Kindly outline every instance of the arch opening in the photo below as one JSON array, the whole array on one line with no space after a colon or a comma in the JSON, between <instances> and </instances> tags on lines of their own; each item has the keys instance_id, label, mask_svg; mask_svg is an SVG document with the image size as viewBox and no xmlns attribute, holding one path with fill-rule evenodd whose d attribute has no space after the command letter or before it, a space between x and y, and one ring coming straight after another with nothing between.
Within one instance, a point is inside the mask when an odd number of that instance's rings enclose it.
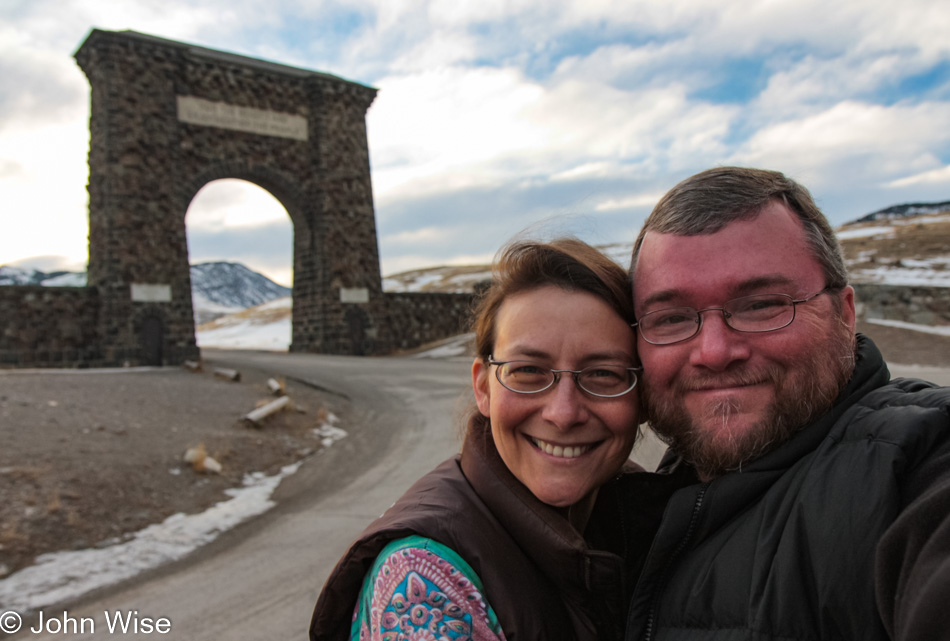
<instances>
[{"instance_id":1,"label":"arch opening","mask_svg":"<svg viewBox=\"0 0 950 641\"><path fill-rule=\"evenodd\" d=\"M287 351L291 343L292 332L294 225L286 207L269 191L250 181L234 178L211 180L199 189L186 209L185 224L198 348L230 348Z\"/></svg>"}]
</instances>

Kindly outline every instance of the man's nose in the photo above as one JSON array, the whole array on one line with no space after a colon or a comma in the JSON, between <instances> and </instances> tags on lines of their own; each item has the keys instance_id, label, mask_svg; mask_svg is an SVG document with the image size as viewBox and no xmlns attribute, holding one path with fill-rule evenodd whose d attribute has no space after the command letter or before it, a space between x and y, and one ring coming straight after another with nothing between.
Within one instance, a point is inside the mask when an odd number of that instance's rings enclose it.
<instances>
[{"instance_id":1,"label":"man's nose","mask_svg":"<svg viewBox=\"0 0 950 641\"><path fill-rule=\"evenodd\" d=\"M587 396L580 388L570 372L562 372L553 386L546 395L542 417L559 429L566 430L587 420L588 415Z\"/></svg>"},{"instance_id":2,"label":"man's nose","mask_svg":"<svg viewBox=\"0 0 950 641\"><path fill-rule=\"evenodd\" d=\"M701 325L699 333L692 341L691 364L709 369L713 371L722 371L729 367L734 362L748 359L749 352L745 335L729 327L721 310L712 309L703 311Z\"/></svg>"}]
</instances>

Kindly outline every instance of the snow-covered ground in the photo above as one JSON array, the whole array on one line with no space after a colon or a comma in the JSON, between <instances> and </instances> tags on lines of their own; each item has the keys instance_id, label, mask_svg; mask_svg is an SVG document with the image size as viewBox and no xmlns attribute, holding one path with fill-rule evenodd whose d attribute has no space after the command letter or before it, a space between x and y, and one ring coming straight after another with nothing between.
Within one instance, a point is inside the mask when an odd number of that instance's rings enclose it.
<instances>
[{"instance_id":1,"label":"snow-covered ground","mask_svg":"<svg viewBox=\"0 0 950 641\"><path fill-rule=\"evenodd\" d=\"M945 336L950 336L950 326L931 326L908 323L902 321L879 319L867 319L866 322L879 325L911 330L920 332Z\"/></svg>"},{"instance_id":2,"label":"snow-covered ground","mask_svg":"<svg viewBox=\"0 0 950 641\"><path fill-rule=\"evenodd\" d=\"M891 265L862 269L857 268L850 270L850 275L853 281L898 286L915 286L950 287L950 256L932 258L925 260L902 259L899 265Z\"/></svg>"},{"instance_id":3,"label":"snow-covered ground","mask_svg":"<svg viewBox=\"0 0 950 641\"><path fill-rule=\"evenodd\" d=\"M199 326L196 330L196 339L199 347L206 347L230 349L251 349L271 351L287 351L292 340L291 326L292 297L283 297L249 309L221 317L212 322Z\"/></svg>"}]
</instances>

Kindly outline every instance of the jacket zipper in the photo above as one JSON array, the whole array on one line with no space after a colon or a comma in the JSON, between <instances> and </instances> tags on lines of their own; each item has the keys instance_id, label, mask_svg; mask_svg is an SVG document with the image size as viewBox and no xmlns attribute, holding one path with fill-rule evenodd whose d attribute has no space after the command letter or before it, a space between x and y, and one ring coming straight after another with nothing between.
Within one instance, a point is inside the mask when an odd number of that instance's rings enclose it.
<instances>
[{"instance_id":1,"label":"jacket zipper","mask_svg":"<svg viewBox=\"0 0 950 641\"><path fill-rule=\"evenodd\" d=\"M661 595L664 590L673 566L678 558L685 550L694 535L705 494L709 486L708 482L702 485L697 496L686 532L680 543L668 559L661 574L660 579L654 593L649 610L645 630L641 640L645 641L651 641L655 632L654 628Z\"/></svg>"}]
</instances>

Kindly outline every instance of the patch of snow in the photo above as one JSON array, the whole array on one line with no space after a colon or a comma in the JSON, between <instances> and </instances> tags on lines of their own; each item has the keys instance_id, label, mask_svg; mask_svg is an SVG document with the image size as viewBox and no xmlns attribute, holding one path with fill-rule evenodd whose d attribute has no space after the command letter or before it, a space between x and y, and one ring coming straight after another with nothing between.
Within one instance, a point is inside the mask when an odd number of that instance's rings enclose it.
<instances>
[{"instance_id":1,"label":"patch of snow","mask_svg":"<svg viewBox=\"0 0 950 641\"><path fill-rule=\"evenodd\" d=\"M324 447L329 447L335 442L344 438L349 434L346 431L336 427L333 425L339 421L338 417L332 413L328 413L326 420L320 427L313 429L313 433L317 438L321 439L321 445Z\"/></svg>"},{"instance_id":2,"label":"patch of snow","mask_svg":"<svg viewBox=\"0 0 950 641\"><path fill-rule=\"evenodd\" d=\"M887 235L891 235L895 234L893 226L877 226L873 227L863 227L852 229L837 230L836 235L839 240L851 239Z\"/></svg>"},{"instance_id":3,"label":"patch of snow","mask_svg":"<svg viewBox=\"0 0 950 641\"><path fill-rule=\"evenodd\" d=\"M903 259L900 265L881 266L869 269L855 269L850 272L851 281L877 283L888 285L901 286L919 286L950 287L950 257L939 257L925 260Z\"/></svg>"},{"instance_id":4,"label":"patch of snow","mask_svg":"<svg viewBox=\"0 0 950 641\"><path fill-rule=\"evenodd\" d=\"M240 311L245 308L239 306L222 304L211 300L201 293L195 291L192 295L193 308L202 312L206 312L224 315L234 313Z\"/></svg>"},{"instance_id":5,"label":"patch of snow","mask_svg":"<svg viewBox=\"0 0 950 641\"><path fill-rule=\"evenodd\" d=\"M483 281L487 281L491 280L492 276L490 268L484 271L460 274L448 278L446 282L462 288L456 291L471 291L471 284Z\"/></svg>"},{"instance_id":6,"label":"patch of snow","mask_svg":"<svg viewBox=\"0 0 950 641\"><path fill-rule=\"evenodd\" d=\"M420 274L415 280L407 284L404 291L411 292L420 292L428 284L439 282L443 278L443 274L439 273Z\"/></svg>"},{"instance_id":7,"label":"patch of snow","mask_svg":"<svg viewBox=\"0 0 950 641\"><path fill-rule=\"evenodd\" d=\"M256 324L247 319L226 326L196 331L196 340L199 347L204 347L228 349L252 349L272 351L287 351L291 342L292 327L290 317L266 324Z\"/></svg>"},{"instance_id":8,"label":"patch of snow","mask_svg":"<svg viewBox=\"0 0 950 641\"><path fill-rule=\"evenodd\" d=\"M896 225L913 225L924 224L941 223L950 221L950 215L942 214L936 215L933 214L929 215L913 216L906 219L896 219L891 222Z\"/></svg>"},{"instance_id":9,"label":"patch of snow","mask_svg":"<svg viewBox=\"0 0 950 641\"><path fill-rule=\"evenodd\" d=\"M71 272L43 280L41 284L46 287L85 287L87 283L87 275L83 272L77 273Z\"/></svg>"},{"instance_id":10,"label":"patch of snow","mask_svg":"<svg viewBox=\"0 0 950 641\"><path fill-rule=\"evenodd\" d=\"M259 473L247 475L244 480L244 487L227 490L230 500L223 501L201 513L192 515L178 514L168 517L164 522L150 526L136 533L131 540L102 548L52 553L39 556L36 563L0 581L0 610L30 611L62 601L75 599L90 591L127 579L143 571L180 558L215 539L221 533L254 516L264 513L276 504L270 497L282 479L296 472L300 463L283 467L281 472L269 477Z\"/></svg>"},{"instance_id":11,"label":"patch of snow","mask_svg":"<svg viewBox=\"0 0 950 641\"><path fill-rule=\"evenodd\" d=\"M278 298L263 304L256 306L256 309L263 310L286 309L292 309L292 297L281 297L283 298Z\"/></svg>"},{"instance_id":12,"label":"patch of snow","mask_svg":"<svg viewBox=\"0 0 950 641\"><path fill-rule=\"evenodd\" d=\"M431 349L414 354L411 358L444 358L464 356L468 353L468 343L474 339L474 332L457 336Z\"/></svg>"},{"instance_id":13,"label":"patch of snow","mask_svg":"<svg viewBox=\"0 0 950 641\"><path fill-rule=\"evenodd\" d=\"M314 435L321 440L322 447L329 447L335 442L344 438L348 435L346 431L326 424L313 430Z\"/></svg>"},{"instance_id":14,"label":"patch of snow","mask_svg":"<svg viewBox=\"0 0 950 641\"><path fill-rule=\"evenodd\" d=\"M950 326L936 326L922 325L893 320L879 319L870 319L865 319L868 323L916 331L924 333L946 336L950 336Z\"/></svg>"}]
</instances>

